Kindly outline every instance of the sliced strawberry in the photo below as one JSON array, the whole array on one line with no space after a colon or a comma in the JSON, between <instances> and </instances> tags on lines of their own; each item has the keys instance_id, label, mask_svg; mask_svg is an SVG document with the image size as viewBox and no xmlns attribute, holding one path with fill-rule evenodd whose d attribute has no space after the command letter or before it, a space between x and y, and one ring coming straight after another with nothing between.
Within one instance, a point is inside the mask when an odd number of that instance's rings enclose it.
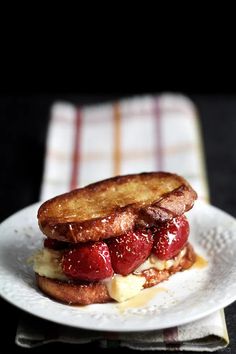
<instances>
[{"instance_id":1,"label":"sliced strawberry","mask_svg":"<svg viewBox=\"0 0 236 354\"><path fill-rule=\"evenodd\" d=\"M44 247L47 248L56 250L60 250L64 249L68 247L69 243L56 240L57 239L46 238L44 241Z\"/></svg>"},{"instance_id":2,"label":"sliced strawberry","mask_svg":"<svg viewBox=\"0 0 236 354\"><path fill-rule=\"evenodd\" d=\"M63 256L62 263L62 268L64 273L70 278L83 280L90 281L98 281L112 276L113 272L109 250L107 244L103 242L89 242L87 243L78 245L77 248L66 250Z\"/></svg>"},{"instance_id":3,"label":"sliced strawberry","mask_svg":"<svg viewBox=\"0 0 236 354\"><path fill-rule=\"evenodd\" d=\"M172 258L177 255L186 243L189 235L189 224L187 218L183 215L174 219L164 224L159 226L155 233L154 237L154 241L153 252L160 260L167 260Z\"/></svg>"},{"instance_id":4,"label":"sliced strawberry","mask_svg":"<svg viewBox=\"0 0 236 354\"><path fill-rule=\"evenodd\" d=\"M139 230L130 232L119 237L112 238L107 241L110 250L112 266L115 272L122 275L126 275L132 273L138 266L144 262L149 255L152 249L153 243L153 239L151 231L144 231Z\"/></svg>"}]
</instances>

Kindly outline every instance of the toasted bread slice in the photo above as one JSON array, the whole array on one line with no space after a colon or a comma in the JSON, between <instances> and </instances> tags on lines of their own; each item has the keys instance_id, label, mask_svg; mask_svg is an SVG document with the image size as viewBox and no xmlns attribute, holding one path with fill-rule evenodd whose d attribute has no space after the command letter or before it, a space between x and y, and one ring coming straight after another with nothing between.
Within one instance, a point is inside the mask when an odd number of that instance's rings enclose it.
<instances>
[{"instance_id":1,"label":"toasted bread slice","mask_svg":"<svg viewBox=\"0 0 236 354\"><path fill-rule=\"evenodd\" d=\"M74 243L92 241L118 236L127 232L138 226L147 227L154 225L158 222L164 222L177 216L182 214L192 208L194 201L197 197L196 193L191 187L185 179L175 174L160 172L153 172L122 176L116 177L92 184L86 187L74 190L68 193L60 195L43 203L38 212L38 219L40 228L45 235L51 238Z\"/></svg>"},{"instance_id":2,"label":"toasted bread slice","mask_svg":"<svg viewBox=\"0 0 236 354\"><path fill-rule=\"evenodd\" d=\"M67 304L86 305L94 303L103 303L111 301L110 297L105 284L101 282L85 283L68 282L64 282L57 280L41 276L36 273L36 281L39 288L46 294L52 298L60 301Z\"/></svg>"},{"instance_id":3,"label":"toasted bread slice","mask_svg":"<svg viewBox=\"0 0 236 354\"><path fill-rule=\"evenodd\" d=\"M77 282L65 282L53 279L50 279L36 274L36 281L39 288L45 293L51 297L64 303L78 305L86 305L96 303L104 303L109 302L113 300L109 295L106 285L102 282L81 283ZM143 272L143 276L145 276L146 280L143 288L148 288L153 286L163 281L168 279L171 275L179 271L182 271L191 267L195 261L196 256L191 245L187 243L187 250L185 255L182 259L177 267L173 267L167 270L159 271L153 268L148 269Z\"/></svg>"}]
</instances>

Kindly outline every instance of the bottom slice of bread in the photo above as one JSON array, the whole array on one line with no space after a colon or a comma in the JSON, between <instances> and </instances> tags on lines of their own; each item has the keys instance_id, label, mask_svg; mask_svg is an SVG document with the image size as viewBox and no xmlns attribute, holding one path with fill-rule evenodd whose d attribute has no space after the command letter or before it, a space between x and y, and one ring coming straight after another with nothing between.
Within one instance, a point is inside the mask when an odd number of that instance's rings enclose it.
<instances>
[{"instance_id":1,"label":"bottom slice of bread","mask_svg":"<svg viewBox=\"0 0 236 354\"><path fill-rule=\"evenodd\" d=\"M93 282L89 283L69 281L71 282L65 282L41 276L36 273L36 281L39 288L50 297L64 303L75 305L86 305L96 303L104 303L113 301L108 292L106 284L102 282ZM188 243L186 247L186 253L179 263L177 267L173 267L165 270L159 270L152 268L143 271L141 275L146 277L146 281L143 288L151 287L169 278L174 273L190 268L196 260L196 255L191 245Z\"/></svg>"}]
</instances>

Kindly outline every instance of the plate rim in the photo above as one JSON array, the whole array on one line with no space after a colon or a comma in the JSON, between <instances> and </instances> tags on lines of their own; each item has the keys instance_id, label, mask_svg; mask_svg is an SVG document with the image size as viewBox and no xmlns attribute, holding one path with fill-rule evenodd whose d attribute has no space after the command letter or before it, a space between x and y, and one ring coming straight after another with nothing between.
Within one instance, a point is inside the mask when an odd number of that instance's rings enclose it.
<instances>
[{"instance_id":1,"label":"plate rim","mask_svg":"<svg viewBox=\"0 0 236 354\"><path fill-rule=\"evenodd\" d=\"M79 329L83 329L99 331L120 332L142 332L154 330L161 330L173 327L184 325L188 323L194 322L198 320L206 317L213 313L226 307L233 303L236 299L236 295L225 299L218 305L212 306L202 314L201 312L180 321L179 318L171 322L171 325L163 325L165 326L158 325L158 321L156 324L151 323L149 326L148 322L145 327L137 329L133 329L127 326L121 329L119 328L112 327L110 322L107 326L104 325L100 328L96 327L96 322L94 325L89 322L86 325L78 323L69 323L69 319L67 318L62 321L50 314L40 313L37 310L33 309L33 311L23 306L12 299L6 296L0 289L0 296L6 301L12 305L27 313L45 320L55 323ZM32 210L41 204L41 202L36 202L20 210L19 210L0 223L0 233L3 226L12 220L19 214L27 212L32 209ZM224 211L208 203L201 201L197 201L197 205L201 204L223 214L225 217L229 218L236 223L236 219L231 215ZM42 292L42 296L46 296ZM61 305L67 306L69 305L62 304ZM52 299L52 301L57 302Z\"/></svg>"}]
</instances>

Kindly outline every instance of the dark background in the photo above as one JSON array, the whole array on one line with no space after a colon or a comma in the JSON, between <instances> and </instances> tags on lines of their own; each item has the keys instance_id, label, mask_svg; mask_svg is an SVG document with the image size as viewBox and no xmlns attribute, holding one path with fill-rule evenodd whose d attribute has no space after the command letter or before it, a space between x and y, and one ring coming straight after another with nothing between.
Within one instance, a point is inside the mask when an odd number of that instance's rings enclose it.
<instances>
[{"instance_id":1,"label":"dark background","mask_svg":"<svg viewBox=\"0 0 236 354\"><path fill-rule=\"evenodd\" d=\"M79 104L98 103L131 95L118 93L111 95L66 94L4 95L0 96L0 121L1 125L0 156L1 165L0 174L0 222L16 211L28 205L38 201L42 176L46 134L50 107L55 100L64 100ZM236 185L235 181L236 173L236 94L226 95L212 95L188 94L198 108L202 130L205 150L206 164L210 191L211 203L234 216L236 215ZM15 332L18 318L21 312L0 298L1 313L4 312L9 320L3 321L2 338L0 346L0 352L39 353L42 349L35 349L31 350L19 348L14 345ZM225 310L231 345L220 353L236 353L236 302ZM54 345L50 344L47 349L54 350L66 348L66 344ZM122 349L123 352L133 352L126 349ZM72 345L71 350L79 350ZM96 349L97 352L102 352L102 349ZM94 344L89 347L94 348ZM113 352L119 351L114 349Z\"/></svg>"}]
</instances>

